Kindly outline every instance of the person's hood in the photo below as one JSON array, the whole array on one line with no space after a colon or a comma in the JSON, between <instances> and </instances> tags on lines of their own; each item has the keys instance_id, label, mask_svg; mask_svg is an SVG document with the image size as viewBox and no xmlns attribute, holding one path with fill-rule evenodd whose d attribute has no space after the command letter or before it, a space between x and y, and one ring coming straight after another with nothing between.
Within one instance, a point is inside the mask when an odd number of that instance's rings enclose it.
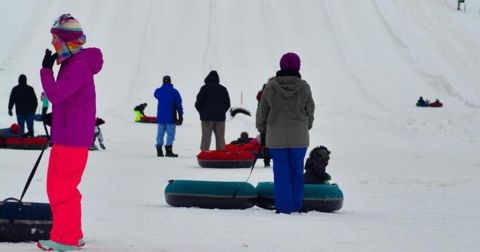
<instances>
[{"instance_id":1,"label":"person's hood","mask_svg":"<svg viewBox=\"0 0 480 252\"><path fill-rule=\"evenodd\" d=\"M217 72L215 71L211 71L207 76L204 81L205 84L219 84L220 80L219 82L219 77Z\"/></svg>"},{"instance_id":2,"label":"person's hood","mask_svg":"<svg viewBox=\"0 0 480 252\"><path fill-rule=\"evenodd\" d=\"M303 88L305 88L305 83L299 77L295 76L284 76L280 77L277 77L271 82L272 88L278 92L284 97L290 97L292 96L296 93Z\"/></svg>"},{"instance_id":3,"label":"person's hood","mask_svg":"<svg viewBox=\"0 0 480 252\"><path fill-rule=\"evenodd\" d=\"M103 64L103 56L101 50L97 48L85 48L87 49L83 49L73 57L69 60L77 61L75 60L82 60L86 61L92 71L93 74L97 74L102 68Z\"/></svg>"}]
</instances>

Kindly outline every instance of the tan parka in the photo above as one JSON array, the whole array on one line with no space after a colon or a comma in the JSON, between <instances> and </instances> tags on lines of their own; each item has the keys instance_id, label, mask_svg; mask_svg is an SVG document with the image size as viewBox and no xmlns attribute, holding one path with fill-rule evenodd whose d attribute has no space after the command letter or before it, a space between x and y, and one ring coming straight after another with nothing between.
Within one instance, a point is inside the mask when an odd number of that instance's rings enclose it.
<instances>
[{"instance_id":1,"label":"tan parka","mask_svg":"<svg viewBox=\"0 0 480 252\"><path fill-rule=\"evenodd\" d=\"M309 131L312 127L314 119L314 114L315 106L310 88L307 82L296 76L283 76L272 78L268 83L265 88L256 113L256 127L260 133L266 133L266 147L271 148L300 148L309 146Z\"/></svg>"}]
</instances>

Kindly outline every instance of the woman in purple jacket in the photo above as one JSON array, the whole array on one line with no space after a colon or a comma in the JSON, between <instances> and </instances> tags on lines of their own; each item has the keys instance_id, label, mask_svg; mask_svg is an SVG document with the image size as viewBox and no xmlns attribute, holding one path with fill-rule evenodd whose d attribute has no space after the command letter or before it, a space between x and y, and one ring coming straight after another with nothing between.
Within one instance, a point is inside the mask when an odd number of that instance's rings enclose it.
<instances>
[{"instance_id":1,"label":"woman in purple jacket","mask_svg":"<svg viewBox=\"0 0 480 252\"><path fill-rule=\"evenodd\" d=\"M50 235L50 240L42 240L37 243L38 247L45 250L59 250L63 251L74 250L84 245L81 224L81 194L77 188L81 180L88 157L88 150L93 141L96 113L96 99L94 77L101 69L103 64L102 52L97 48L83 49L82 45L86 42L86 38L78 21L69 14L63 14L55 22L51 30L53 38L52 43L57 53L52 54L51 50L46 50L40 72L42 85L45 93L52 103L52 120L51 135L53 146L50 154L47 177L47 190L53 217L53 225ZM56 78L52 69L55 59L60 68Z\"/></svg>"}]
</instances>

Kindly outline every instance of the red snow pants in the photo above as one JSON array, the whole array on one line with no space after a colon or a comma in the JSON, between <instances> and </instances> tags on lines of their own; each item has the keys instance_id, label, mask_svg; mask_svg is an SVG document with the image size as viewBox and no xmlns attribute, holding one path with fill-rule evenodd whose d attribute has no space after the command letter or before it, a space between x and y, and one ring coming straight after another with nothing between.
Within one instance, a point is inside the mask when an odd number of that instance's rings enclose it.
<instances>
[{"instance_id":1,"label":"red snow pants","mask_svg":"<svg viewBox=\"0 0 480 252\"><path fill-rule=\"evenodd\" d=\"M50 239L58 243L77 246L79 241L83 236L81 225L81 200L82 196L77 188L81 180L88 158L88 148L80 147L72 147L57 145L53 145L50 154L47 176L47 191L53 218L53 225L50 235Z\"/></svg>"}]
</instances>

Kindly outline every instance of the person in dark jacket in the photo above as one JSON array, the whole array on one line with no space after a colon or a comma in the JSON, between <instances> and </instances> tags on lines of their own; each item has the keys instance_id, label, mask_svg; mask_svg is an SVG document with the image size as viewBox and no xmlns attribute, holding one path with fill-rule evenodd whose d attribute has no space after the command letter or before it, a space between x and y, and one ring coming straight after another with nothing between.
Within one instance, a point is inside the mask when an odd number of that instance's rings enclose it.
<instances>
[{"instance_id":1,"label":"person in dark jacket","mask_svg":"<svg viewBox=\"0 0 480 252\"><path fill-rule=\"evenodd\" d=\"M422 96L420 96L416 104L416 106L421 107L427 107L429 106L429 102L428 100L424 100Z\"/></svg>"},{"instance_id":2,"label":"person in dark jacket","mask_svg":"<svg viewBox=\"0 0 480 252\"><path fill-rule=\"evenodd\" d=\"M229 94L226 88L222 85L220 83L219 77L216 71L211 71L204 80L205 84L200 90L196 98L195 107L200 115L202 134L201 144L200 148L202 152L210 149L212 131L215 135L216 143L216 150L221 150L225 149L225 127L226 113L230 107L230 101Z\"/></svg>"},{"instance_id":3,"label":"person in dark jacket","mask_svg":"<svg viewBox=\"0 0 480 252\"><path fill-rule=\"evenodd\" d=\"M145 116L144 111L147 106L147 103L143 103L141 104L140 104L136 106L135 105L134 111L136 111L141 112L139 113L143 116Z\"/></svg>"},{"instance_id":4,"label":"person in dark jacket","mask_svg":"<svg viewBox=\"0 0 480 252\"><path fill-rule=\"evenodd\" d=\"M25 133L24 125L26 121L28 131L24 136L34 136L34 115L37 108L38 104L37 98L34 90L32 86L27 85L27 78L24 74L20 74L18 81L18 85L13 88L11 92L8 107L8 113L11 117L13 115L12 111L14 104L16 109L17 121L20 128L20 133L23 134Z\"/></svg>"},{"instance_id":5,"label":"person in dark jacket","mask_svg":"<svg viewBox=\"0 0 480 252\"><path fill-rule=\"evenodd\" d=\"M139 122L143 120L141 119L146 116L145 115L144 111L147 106L147 103L143 103L134 107L135 118L134 120L135 122Z\"/></svg>"},{"instance_id":6,"label":"person in dark jacket","mask_svg":"<svg viewBox=\"0 0 480 252\"><path fill-rule=\"evenodd\" d=\"M274 190L276 212L288 214L302 211L303 206L304 186L303 177L304 159L309 142L309 131L312 127L314 119L314 112L315 106L309 84L300 77L300 59L297 54L289 52L283 55L280 61L280 69L277 73L275 78L271 79L265 87L256 115L256 127L261 134L266 132L265 143L273 160Z\"/></svg>"},{"instance_id":7,"label":"person in dark jacket","mask_svg":"<svg viewBox=\"0 0 480 252\"><path fill-rule=\"evenodd\" d=\"M318 146L313 149L310 153L305 165L304 184L323 184L328 183L331 177L326 171L326 167L328 163L330 156L329 156L331 152L324 146Z\"/></svg>"},{"instance_id":8,"label":"person in dark jacket","mask_svg":"<svg viewBox=\"0 0 480 252\"><path fill-rule=\"evenodd\" d=\"M252 141L253 139L254 138L250 138L247 132L241 132L240 136L241 137L236 140L230 142L230 144L246 144Z\"/></svg>"},{"instance_id":9,"label":"person in dark jacket","mask_svg":"<svg viewBox=\"0 0 480 252\"><path fill-rule=\"evenodd\" d=\"M158 100L157 113L157 124L158 126L156 142L157 156L162 157L164 156L162 149L164 142L164 135L167 134L167 137L165 147L165 156L170 157L179 157L172 150L176 132L176 125L181 125L183 121L183 112L182 99L178 90L173 87L170 76L163 76L163 83L161 87L155 90L154 97ZM177 117L177 112L178 114L178 120Z\"/></svg>"}]
</instances>

